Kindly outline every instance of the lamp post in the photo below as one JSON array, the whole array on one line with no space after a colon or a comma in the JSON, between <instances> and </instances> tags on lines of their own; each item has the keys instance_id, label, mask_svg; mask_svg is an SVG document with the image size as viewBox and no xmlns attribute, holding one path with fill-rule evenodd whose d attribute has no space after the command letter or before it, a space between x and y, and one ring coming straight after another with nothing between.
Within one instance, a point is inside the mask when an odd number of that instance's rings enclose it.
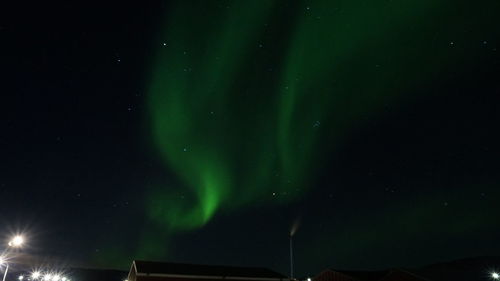
<instances>
[{"instance_id":1,"label":"lamp post","mask_svg":"<svg viewBox=\"0 0 500 281\"><path fill-rule=\"evenodd\" d=\"M9 264L2 258L0 258L0 266L5 264L6 266L3 278L3 281L5 281L7 273L9 268Z\"/></svg>"},{"instance_id":2,"label":"lamp post","mask_svg":"<svg viewBox=\"0 0 500 281\"><path fill-rule=\"evenodd\" d=\"M15 235L8 243L8 246L12 248L19 248L24 244L24 240L23 236L19 235ZM3 258L1 259L0 260L0 265L5 264L6 266L3 278L3 281L5 281L8 272L9 266L8 262L6 262Z\"/></svg>"}]
</instances>

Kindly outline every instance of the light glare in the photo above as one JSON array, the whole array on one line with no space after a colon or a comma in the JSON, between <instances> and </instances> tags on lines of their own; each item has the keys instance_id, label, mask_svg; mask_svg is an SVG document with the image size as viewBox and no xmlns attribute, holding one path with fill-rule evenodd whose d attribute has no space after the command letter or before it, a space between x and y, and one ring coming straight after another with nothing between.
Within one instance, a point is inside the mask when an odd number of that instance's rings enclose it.
<instances>
[{"instance_id":1,"label":"light glare","mask_svg":"<svg viewBox=\"0 0 500 281\"><path fill-rule=\"evenodd\" d=\"M41 275L40 272L36 271L34 272L33 272L31 276L33 280L34 279L38 279L40 276Z\"/></svg>"},{"instance_id":2,"label":"light glare","mask_svg":"<svg viewBox=\"0 0 500 281\"><path fill-rule=\"evenodd\" d=\"M496 272L493 272L491 275L491 277L495 280L496 280L500 279L500 274Z\"/></svg>"},{"instance_id":3,"label":"light glare","mask_svg":"<svg viewBox=\"0 0 500 281\"><path fill-rule=\"evenodd\" d=\"M16 235L9 243L9 246L14 247L20 247L22 246L24 242L24 238L20 235Z\"/></svg>"}]
</instances>

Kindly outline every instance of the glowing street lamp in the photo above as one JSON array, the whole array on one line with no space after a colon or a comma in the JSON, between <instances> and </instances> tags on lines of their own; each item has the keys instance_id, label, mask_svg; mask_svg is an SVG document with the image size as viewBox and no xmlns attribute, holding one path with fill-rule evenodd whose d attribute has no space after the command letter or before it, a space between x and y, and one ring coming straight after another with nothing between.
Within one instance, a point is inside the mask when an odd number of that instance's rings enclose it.
<instances>
[{"instance_id":1,"label":"glowing street lamp","mask_svg":"<svg viewBox=\"0 0 500 281\"><path fill-rule=\"evenodd\" d=\"M11 239L8 244L11 247L19 248L20 247L24 244L24 237L20 235L17 235Z\"/></svg>"},{"instance_id":2,"label":"glowing street lamp","mask_svg":"<svg viewBox=\"0 0 500 281\"><path fill-rule=\"evenodd\" d=\"M8 246L10 247L17 248L21 248L24 243L24 237L20 235L16 235L8 242ZM9 265L3 258L0 263L0 265L3 264L7 265L6 266L3 278L3 281L7 280L6 279L6 277L9 267ZM21 279L18 280L22 280L22 277Z\"/></svg>"},{"instance_id":3,"label":"glowing street lamp","mask_svg":"<svg viewBox=\"0 0 500 281\"><path fill-rule=\"evenodd\" d=\"M31 275L32 279L34 280L38 279L41 275L42 274L38 271L34 271Z\"/></svg>"},{"instance_id":4,"label":"glowing street lamp","mask_svg":"<svg viewBox=\"0 0 500 281\"><path fill-rule=\"evenodd\" d=\"M19 281L22 281L24 278L23 274L22 276L21 274L18 278Z\"/></svg>"},{"instance_id":5,"label":"glowing street lamp","mask_svg":"<svg viewBox=\"0 0 500 281\"><path fill-rule=\"evenodd\" d=\"M500 280L500 274L496 272L492 272L491 274L491 278L495 280Z\"/></svg>"}]
</instances>

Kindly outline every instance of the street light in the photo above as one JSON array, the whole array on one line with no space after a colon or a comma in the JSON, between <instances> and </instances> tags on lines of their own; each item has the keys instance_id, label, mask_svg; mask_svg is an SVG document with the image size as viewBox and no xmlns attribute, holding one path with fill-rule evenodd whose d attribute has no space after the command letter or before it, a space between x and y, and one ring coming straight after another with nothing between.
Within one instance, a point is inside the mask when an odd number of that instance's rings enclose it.
<instances>
[{"instance_id":1,"label":"street light","mask_svg":"<svg viewBox=\"0 0 500 281\"><path fill-rule=\"evenodd\" d=\"M19 248L20 247L24 244L24 237L20 235L16 235L9 241L8 245L11 247Z\"/></svg>"},{"instance_id":2,"label":"street light","mask_svg":"<svg viewBox=\"0 0 500 281\"><path fill-rule=\"evenodd\" d=\"M495 280L499 280L500 278L500 274L496 272L492 272L491 274L491 278Z\"/></svg>"},{"instance_id":3,"label":"street light","mask_svg":"<svg viewBox=\"0 0 500 281\"><path fill-rule=\"evenodd\" d=\"M8 242L8 246L11 247L16 248L20 248L24 243L24 237L20 235L16 235ZM4 271L3 281L7 280L6 279L7 274L9 267L9 265L3 258L0 263L0 265L2 264L6 264L5 273ZM21 278L20 280L22 280Z\"/></svg>"},{"instance_id":4,"label":"street light","mask_svg":"<svg viewBox=\"0 0 500 281\"><path fill-rule=\"evenodd\" d=\"M41 274L39 271L34 271L31 275L32 279L35 280L39 278Z\"/></svg>"}]
</instances>

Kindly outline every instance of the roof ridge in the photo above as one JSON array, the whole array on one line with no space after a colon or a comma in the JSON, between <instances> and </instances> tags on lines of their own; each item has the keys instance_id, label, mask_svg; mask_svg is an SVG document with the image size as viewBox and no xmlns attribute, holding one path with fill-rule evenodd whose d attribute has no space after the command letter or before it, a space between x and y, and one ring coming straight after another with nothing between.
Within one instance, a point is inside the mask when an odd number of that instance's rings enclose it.
<instances>
[{"instance_id":1,"label":"roof ridge","mask_svg":"<svg viewBox=\"0 0 500 281\"><path fill-rule=\"evenodd\" d=\"M274 278L283 279L288 277L269 268L263 267L236 266L232 265L197 264L191 263L165 262L155 261L135 260L132 262L136 267L135 271L139 273L152 274L189 275L204 276L225 276L244 277L267 278Z\"/></svg>"}]
</instances>

